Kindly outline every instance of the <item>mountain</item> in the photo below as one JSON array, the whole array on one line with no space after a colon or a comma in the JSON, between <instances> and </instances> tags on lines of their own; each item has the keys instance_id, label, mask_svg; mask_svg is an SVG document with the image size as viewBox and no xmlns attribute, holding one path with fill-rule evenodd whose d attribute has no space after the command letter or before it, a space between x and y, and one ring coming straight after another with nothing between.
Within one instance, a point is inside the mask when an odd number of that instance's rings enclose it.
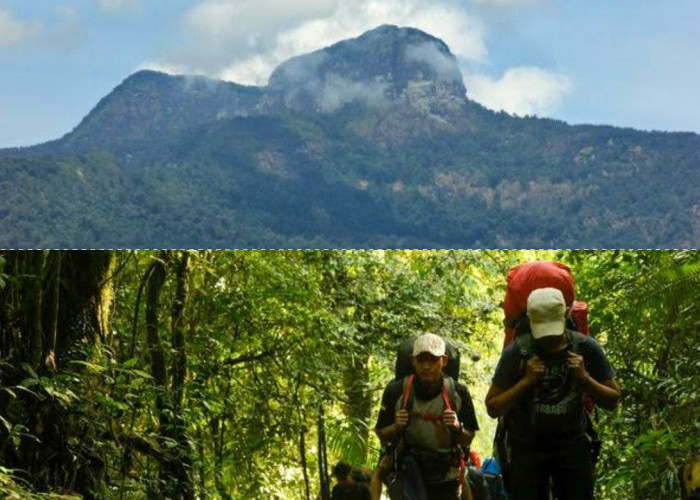
<instances>
[{"instance_id":1,"label":"mountain","mask_svg":"<svg viewBox=\"0 0 700 500\"><path fill-rule=\"evenodd\" d=\"M303 113L333 113L352 103L363 103L367 111L383 115L408 112L415 118L423 117L443 125L447 129L455 129L449 119L462 118L466 102L466 92L456 60L444 42L418 30L409 28L401 29L394 26L382 26L356 39L343 41L325 49L290 59L281 65L272 73L266 93L265 110L271 112L284 108Z\"/></svg>"},{"instance_id":2,"label":"mountain","mask_svg":"<svg viewBox=\"0 0 700 500\"><path fill-rule=\"evenodd\" d=\"M213 121L234 116L245 116L255 111L261 96L261 89L193 76L171 76L151 71L141 71L129 77L110 94L99 102L96 107L75 130L61 141L61 146L68 149L92 150L96 145L110 145L120 147L152 135L172 134Z\"/></svg>"},{"instance_id":3,"label":"mountain","mask_svg":"<svg viewBox=\"0 0 700 500\"><path fill-rule=\"evenodd\" d=\"M645 247L697 247L700 240L700 136L690 133L645 132L606 126L571 126L559 121L491 112L468 98L456 60L444 42L416 29L384 25L355 38L288 60L274 70L266 87L250 87L193 76L174 76L143 70L128 77L98 104L75 129L60 139L28 148L0 150L0 247L196 247L277 248L298 247L512 247Z\"/></svg>"}]
</instances>

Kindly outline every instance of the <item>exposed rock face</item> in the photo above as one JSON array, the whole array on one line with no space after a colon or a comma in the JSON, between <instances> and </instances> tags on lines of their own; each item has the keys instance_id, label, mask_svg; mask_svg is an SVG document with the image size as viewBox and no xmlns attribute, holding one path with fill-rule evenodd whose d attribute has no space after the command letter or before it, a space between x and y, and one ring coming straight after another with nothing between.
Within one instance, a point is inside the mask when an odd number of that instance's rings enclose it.
<instances>
[{"instance_id":1,"label":"exposed rock face","mask_svg":"<svg viewBox=\"0 0 700 500\"><path fill-rule=\"evenodd\" d=\"M444 42L419 30L386 25L370 31L357 38L340 42L325 49L291 59L278 67L272 74L266 92L264 108L269 111L288 109L300 112L335 113L350 105L358 105L371 112L389 113L389 120L393 125L410 117L426 117L446 126L450 118L463 114L466 103L466 92L456 60Z\"/></svg>"}]
</instances>

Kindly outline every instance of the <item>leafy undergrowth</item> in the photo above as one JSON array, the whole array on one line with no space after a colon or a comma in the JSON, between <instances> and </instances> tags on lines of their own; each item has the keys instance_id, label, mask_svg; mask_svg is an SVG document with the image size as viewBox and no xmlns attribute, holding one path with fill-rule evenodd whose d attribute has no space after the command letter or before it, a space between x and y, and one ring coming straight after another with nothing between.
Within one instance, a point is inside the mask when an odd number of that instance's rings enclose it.
<instances>
[{"instance_id":1,"label":"leafy undergrowth","mask_svg":"<svg viewBox=\"0 0 700 500\"><path fill-rule=\"evenodd\" d=\"M34 500L38 499L45 500L80 500L81 497L73 495L67 495L56 493L37 493L31 490L28 485L23 485L21 480L15 477L12 470L0 466L0 493L3 499L10 500Z\"/></svg>"}]
</instances>

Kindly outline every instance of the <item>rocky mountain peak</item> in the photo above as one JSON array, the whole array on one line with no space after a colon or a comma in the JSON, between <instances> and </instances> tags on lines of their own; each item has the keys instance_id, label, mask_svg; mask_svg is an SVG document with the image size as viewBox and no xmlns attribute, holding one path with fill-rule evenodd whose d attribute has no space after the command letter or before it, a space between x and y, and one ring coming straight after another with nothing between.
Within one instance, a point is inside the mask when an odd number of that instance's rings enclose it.
<instances>
[{"instance_id":1,"label":"rocky mountain peak","mask_svg":"<svg viewBox=\"0 0 700 500\"><path fill-rule=\"evenodd\" d=\"M443 41L417 29L383 25L356 38L342 41L323 49L290 59L279 66L270 77L268 104L290 108L297 111L334 112L351 103L360 103L372 108L383 108L397 104L406 105L429 114L450 114L466 103L466 92L455 57Z\"/></svg>"}]
</instances>

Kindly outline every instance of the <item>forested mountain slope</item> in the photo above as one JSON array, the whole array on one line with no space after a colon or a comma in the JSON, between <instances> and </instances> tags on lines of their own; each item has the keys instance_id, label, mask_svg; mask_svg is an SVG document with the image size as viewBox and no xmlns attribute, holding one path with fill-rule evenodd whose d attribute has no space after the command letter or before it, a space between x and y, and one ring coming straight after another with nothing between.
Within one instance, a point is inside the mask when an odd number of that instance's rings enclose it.
<instances>
[{"instance_id":1,"label":"forested mountain slope","mask_svg":"<svg viewBox=\"0 0 700 500\"><path fill-rule=\"evenodd\" d=\"M647 132L603 126L572 126L550 119L520 118L490 111L468 99L456 61L444 42L418 30L384 25L361 36L280 64L265 87L249 87L206 79L144 71L133 74L103 99L75 129L60 139L31 148L0 150L0 245L12 247L358 247L697 247L700 204L700 136L690 133Z\"/></svg>"}]
</instances>

